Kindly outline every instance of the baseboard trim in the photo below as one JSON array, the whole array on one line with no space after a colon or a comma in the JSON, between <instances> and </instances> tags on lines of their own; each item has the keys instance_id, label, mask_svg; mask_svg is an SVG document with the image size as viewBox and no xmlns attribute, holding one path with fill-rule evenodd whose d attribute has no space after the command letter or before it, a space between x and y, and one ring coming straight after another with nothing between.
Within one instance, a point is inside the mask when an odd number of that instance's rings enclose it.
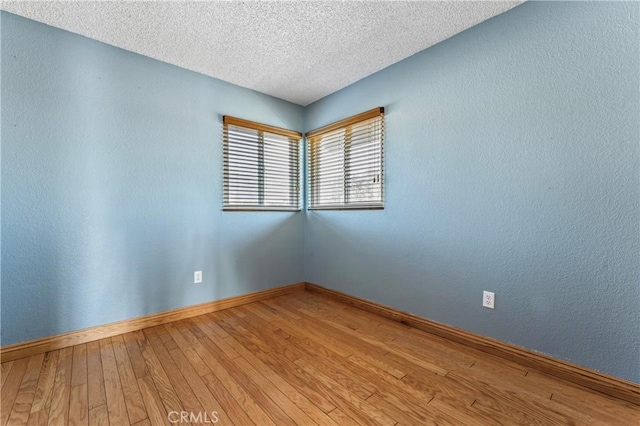
<instances>
[{"instance_id":1,"label":"baseboard trim","mask_svg":"<svg viewBox=\"0 0 640 426\"><path fill-rule=\"evenodd\" d=\"M304 291L305 283L293 284L223 299L164 312L98 326L10 345L0 348L0 362L5 362L71 346L81 344L130 332L162 324L234 307L283 295L298 291Z\"/></svg>"},{"instance_id":2,"label":"baseboard trim","mask_svg":"<svg viewBox=\"0 0 640 426\"><path fill-rule=\"evenodd\" d=\"M520 364L541 372L634 404L640 405L640 385L626 380L605 374L580 366L494 339L436 322L408 313L373 302L310 283L305 283L306 290L393 320L439 336Z\"/></svg>"},{"instance_id":3,"label":"baseboard trim","mask_svg":"<svg viewBox=\"0 0 640 426\"><path fill-rule=\"evenodd\" d=\"M520 364L541 372L640 406L640 385L609 375L497 340L433 321L370 301L314 284L302 282L178 309L89 328L53 336L10 345L0 348L0 361L5 362L71 346L81 344L183 319L305 290L416 328Z\"/></svg>"}]
</instances>

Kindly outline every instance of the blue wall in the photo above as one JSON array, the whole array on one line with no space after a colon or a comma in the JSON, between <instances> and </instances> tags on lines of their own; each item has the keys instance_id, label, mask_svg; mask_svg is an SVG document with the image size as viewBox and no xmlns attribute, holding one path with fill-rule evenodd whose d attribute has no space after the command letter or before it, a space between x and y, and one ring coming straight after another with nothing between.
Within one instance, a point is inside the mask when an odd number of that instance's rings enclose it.
<instances>
[{"instance_id":1,"label":"blue wall","mask_svg":"<svg viewBox=\"0 0 640 426\"><path fill-rule=\"evenodd\" d=\"M369 77L304 109L297 106L3 12L1 18L2 235L2 345L306 280L640 382L640 169L639 5L634 3L530 3L523 5ZM221 208L221 114L234 115L293 129L311 129L376 106L386 107L386 208L382 211L283 213L222 213ZM496 310L481 308L481 290L496 291ZM193 285L193 270L204 270L204 284Z\"/></svg>"},{"instance_id":2,"label":"blue wall","mask_svg":"<svg viewBox=\"0 0 640 426\"><path fill-rule=\"evenodd\" d=\"M386 207L384 211L308 212L306 228L306 280L596 369L640 383L640 220L639 167L640 120L639 3L530 2L477 26L308 106L305 111L305 128L309 130L379 105L386 107ZM496 310L489 310L481 306L482 290L496 291Z\"/></svg>"},{"instance_id":3,"label":"blue wall","mask_svg":"<svg viewBox=\"0 0 640 426\"><path fill-rule=\"evenodd\" d=\"M221 115L228 114L301 131L303 108L292 104L4 12L1 16L2 170L2 345L237 295L303 280L303 214L222 212L222 134ZM203 284L193 284L193 270L203 270Z\"/></svg>"}]
</instances>

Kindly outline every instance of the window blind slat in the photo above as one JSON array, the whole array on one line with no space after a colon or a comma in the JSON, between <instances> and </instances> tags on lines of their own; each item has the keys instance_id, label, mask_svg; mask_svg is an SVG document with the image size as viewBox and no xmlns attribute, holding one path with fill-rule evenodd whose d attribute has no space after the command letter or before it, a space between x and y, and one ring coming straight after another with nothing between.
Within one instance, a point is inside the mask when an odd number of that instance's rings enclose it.
<instances>
[{"instance_id":1,"label":"window blind slat","mask_svg":"<svg viewBox=\"0 0 640 426\"><path fill-rule=\"evenodd\" d=\"M262 149L248 149L241 147L235 147L228 150L227 155L228 157L232 157L237 156L242 158L245 157L258 157L262 155L268 156L270 158L286 159L290 159L295 153L287 151L280 152L271 150L266 153L262 153ZM264 148L267 149L267 147Z\"/></svg>"},{"instance_id":2,"label":"window blind slat","mask_svg":"<svg viewBox=\"0 0 640 426\"><path fill-rule=\"evenodd\" d=\"M360 172L368 170L377 171L378 174L381 169L379 165L371 162L363 162L359 163L351 163L351 166L348 168L353 172ZM331 165L322 167L322 168L316 171L316 173L336 173L343 174L345 167L339 163L332 163ZM349 176L345 176L345 179L349 179Z\"/></svg>"},{"instance_id":3,"label":"window blind slat","mask_svg":"<svg viewBox=\"0 0 640 426\"><path fill-rule=\"evenodd\" d=\"M249 189L253 190L260 184L259 181L252 181L246 180L248 181L237 181L232 184L223 185L228 188L236 188L244 190ZM269 187L270 192L278 192L287 191L291 192L292 187L287 184L270 183L265 185Z\"/></svg>"},{"instance_id":4,"label":"window blind slat","mask_svg":"<svg viewBox=\"0 0 640 426\"><path fill-rule=\"evenodd\" d=\"M268 160L263 161L263 165L258 165L257 161L258 157L252 158L254 159L248 158L249 159L241 158L229 158L225 159L228 164L228 168L237 170L241 167L245 169L257 169L255 170L263 169L266 167L272 169L279 169L279 166L286 167L281 170L289 170L298 165L298 162L294 159L284 162L285 161L280 162Z\"/></svg>"}]
</instances>

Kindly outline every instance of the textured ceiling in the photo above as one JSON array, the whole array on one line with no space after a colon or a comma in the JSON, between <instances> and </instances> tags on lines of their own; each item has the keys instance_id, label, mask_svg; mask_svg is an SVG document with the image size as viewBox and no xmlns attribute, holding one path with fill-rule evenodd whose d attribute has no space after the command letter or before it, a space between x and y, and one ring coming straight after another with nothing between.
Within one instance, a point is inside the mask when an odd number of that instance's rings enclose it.
<instances>
[{"instance_id":1,"label":"textured ceiling","mask_svg":"<svg viewBox=\"0 0 640 426\"><path fill-rule=\"evenodd\" d=\"M444 1L409 1L294 1L290 2L204 1L197 2L79 1L2 1L1 6L4 10L191 70L302 105L306 105L487 19L518 5L522 1Z\"/></svg>"}]
</instances>

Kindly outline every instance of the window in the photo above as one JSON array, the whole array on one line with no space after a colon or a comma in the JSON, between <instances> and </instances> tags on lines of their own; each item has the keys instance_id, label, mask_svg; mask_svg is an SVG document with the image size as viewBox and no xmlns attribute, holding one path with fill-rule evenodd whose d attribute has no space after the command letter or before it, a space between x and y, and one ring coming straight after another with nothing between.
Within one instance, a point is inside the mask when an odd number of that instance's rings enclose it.
<instances>
[{"instance_id":1,"label":"window","mask_svg":"<svg viewBox=\"0 0 640 426\"><path fill-rule=\"evenodd\" d=\"M306 136L309 142L309 209L371 209L384 208L383 191L383 171L384 108L376 108L366 112L310 132Z\"/></svg>"},{"instance_id":2,"label":"window","mask_svg":"<svg viewBox=\"0 0 640 426\"><path fill-rule=\"evenodd\" d=\"M296 211L300 210L299 154L301 133L261 124L228 116L223 116L223 155L224 191L223 210L269 210Z\"/></svg>"}]
</instances>

